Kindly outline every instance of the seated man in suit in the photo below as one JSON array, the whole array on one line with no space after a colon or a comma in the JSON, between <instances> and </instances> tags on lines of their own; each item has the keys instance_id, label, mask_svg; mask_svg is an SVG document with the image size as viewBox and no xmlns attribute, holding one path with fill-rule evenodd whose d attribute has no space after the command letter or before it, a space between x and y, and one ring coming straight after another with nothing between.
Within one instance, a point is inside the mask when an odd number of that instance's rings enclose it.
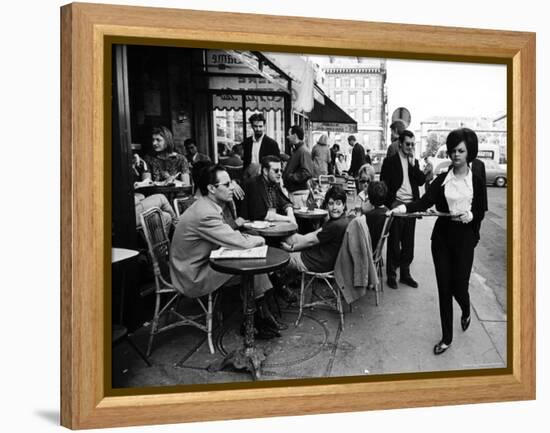
<instances>
[{"instance_id":1,"label":"seated man in suit","mask_svg":"<svg viewBox=\"0 0 550 433\"><path fill-rule=\"evenodd\" d=\"M210 158L205 154L199 152L197 147L196 142L193 138L189 138L184 141L184 145L186 152L186 156L191 167L196 163L200 161L210 161Z\"/></svg>"},{"instance_id":2,"label":"seated man in suit","mask_svg":"<svg viewBox=\"0 0 550 433\"><path fill-rule=\"evenodd\" d=\"M280 186L280 182L282 174L281 161L279 157L273 156L265 156L261 162L261 174L250 179L245 182L243 188L245 193L245 197L241 203L239 215L246 220L290 221L296 223L291 202L284 194Z\"/></svg>"},{"instance_id":3,"label":"seated man in suit","mask_svg":"<svg viewBox=\"0 0 550 433\"><path fill-rule=\"evenodd\" d=\"M292 204L282 191L280 183L282 174L281 161L277 156L265 156L261 162L261 174L246 181L243 188L245 193L244 199L241 203L239 215L242 219L249 220L287 221L296 224L296 220L294 214ZM276 293L288 303L296 302L297 298L284 282L274 274L269 276L274 285Z\"/></svg>"},{"instance_id":4,"label":"seated man in suit","mask_svg":"<svg viewBox=\"0 0 550 433\"><path fill-rule=\"evenodd\" d=\"M220 247L243 249L264 245L263 237L242 234L230 226L223 217L223 205L231 201L233 185L227 171L219 165L206 166L200 173L197 183L202 195L182 215L174 232L170 252L170 271L172 282L176 288L189 297L199 297L215 291L234 277L214 270L208 265L211 251ZM262 274L254 277L254 285L258 308L255 324L258 338L271 338L279 336L279 324L268 309L264 294L272 287L268 275Z\"/></svg>"}]
</instances>

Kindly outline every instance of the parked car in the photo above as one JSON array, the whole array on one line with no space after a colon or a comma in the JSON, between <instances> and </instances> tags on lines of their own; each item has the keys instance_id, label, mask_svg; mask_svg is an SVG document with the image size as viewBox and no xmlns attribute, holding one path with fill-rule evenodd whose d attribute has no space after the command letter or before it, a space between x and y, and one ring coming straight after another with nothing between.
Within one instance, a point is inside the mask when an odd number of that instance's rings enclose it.
<instances>
[{"instance_id":1,"label":"parked car","mask_svg":"<svg viewBox=\"0 0 550 433\"><path fill-rule=\"evenodd\" d=\"M486 176L486 181L487 185L493 185L498 187L502 187L506 186L507 182L507 173L506 169L500 166L499 164L492 160L482 159L485 166ZM447 171L450 165L451 161L447 160L440 163L435 167L434 172L434 176L437 176L443 172Z\"/></svg>"}]
</instances>

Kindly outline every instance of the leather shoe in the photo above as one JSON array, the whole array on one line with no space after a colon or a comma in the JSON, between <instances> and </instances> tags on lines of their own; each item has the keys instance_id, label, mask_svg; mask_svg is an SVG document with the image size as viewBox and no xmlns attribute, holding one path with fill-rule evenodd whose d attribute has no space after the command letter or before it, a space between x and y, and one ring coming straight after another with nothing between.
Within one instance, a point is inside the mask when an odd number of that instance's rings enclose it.
<instances>
[{"instance_id":1,"label":"leather shoe","mask_svg":"<svg viewBox=\"0 0 550 433\"><path fill-rule=\"evenodd\" d=\"M400 278L400 282L413 288L418 288L418 283L409 275Z\"/></svg>"},{"instance_id":2,"label":"leather shoe","mask_svg":"<svg viewBox=\"0 0 550 433\"><path fill-rule=\"evenodd\" d=\"M297 302L298 299L295 293L285 284L280 286L276 288L276 294L284 300L287 304L291 304Z\"/></svg>"},{"instance_id":3,"label":"leather shoe","mask_svg":"<svg viewBox=\"0 0 550 433\"><path fill-rule=\"evenodd\" d=\"M467 316L469 317L462 317L461 320L461 326L463 331L466 331L468 328L471 322L471 315Z\"/></svg>"},{"instance_id":4,"label":"leather shoe","mask_svg":"<svg viewBox=\"0 0 550 433\"><path fill-rule=\"evenodd\" d=\"M388 277L387 282L388 287L393 288L391 289L396 289L398 288L397 283L395 278L389 278Z\"/></svg>"},{"instance_id":5,"label":"leather shoe","mask_svg":"<svg viewBox=\"0 0 550 433\"><path fill-rule=\"evenodd\" d=\"M435 355L439 355L443 353L449 348L451 344L446 344L442 341L441 341L435 345L433 349Z\"/></svg>"}]
</instances>

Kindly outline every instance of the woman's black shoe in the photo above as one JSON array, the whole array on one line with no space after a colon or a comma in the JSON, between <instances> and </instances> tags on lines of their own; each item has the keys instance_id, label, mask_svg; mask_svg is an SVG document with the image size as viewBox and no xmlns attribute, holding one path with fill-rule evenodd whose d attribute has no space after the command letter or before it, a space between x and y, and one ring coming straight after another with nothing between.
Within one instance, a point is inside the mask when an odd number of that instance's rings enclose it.
<instances>
[{"instance_id":1,"label":"woman's black shoe","mask_svg":"<svg viewBox=\"0 0 550 433\"><path fill-rule=\"evenodd\" d=\"M443 353L449 348L451 344L446 344L442 341L441 341L435 345L433 350L435 355L439 355Z\"/></svg>"},{"instance_id":2,"label":"woman's black shoe","mask_svg":"<svg viewBox=\"0 0 550 433\"><path fill-rule=\"evenodd\" d=\"M461 326L463 331L466 331L468 328L470 324L471 320L471 315L467 316L469 317L462 317L461 320Z\"/></svg>"}]
</instances>

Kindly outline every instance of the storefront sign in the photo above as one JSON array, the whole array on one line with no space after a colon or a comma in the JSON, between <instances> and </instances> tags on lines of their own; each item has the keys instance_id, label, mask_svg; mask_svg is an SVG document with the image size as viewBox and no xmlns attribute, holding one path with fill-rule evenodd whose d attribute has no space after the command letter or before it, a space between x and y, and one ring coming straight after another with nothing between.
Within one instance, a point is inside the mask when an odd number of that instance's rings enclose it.
<instances>
[{"instance_id":1,"label":"storefront sign","mask_svg":"<svg viewBox=\"0 0 550 433\"><path fill-rule=\"evenodd\" d=\"M241 91L245 94L246 104L246 108L250 110L284 110L284 97L280 95L272 95L268 94L262 95L255 95L247 94L248 91L253 91L280 92L280 87L275 86L273 83L262 77L237 77L226 76L222 77L210 77L209 85L210 89L228 90L234 91L236 90ZM223 110L238 110L242 109L242 100L240 95L226 93L226 94L221 93L213 95L213 108Z\"/></svg>"},{"instance_id":2,"label":"storefront sign","mask_svg":"<svg viewBox=\"0 0 550 433\"><path fill-rule=\"evenodd\" d=\"M207 50L207 63L208 71L211 72L231 74L253 74L254 72L244 63L227 52L222 50Z\"/></svg>"},{"instance_id":3,"label":"storefront sign","mask_svg":"<svg viewBox=\"0 0 550 433\"><path fill-rule=\"evenodd\" d=\"M357 133L357 125L355 124L331 123L325 122L312 122L312 129L315 131L336 132L349 133Z\"/></svg>"},{"instance_id":4,"label":"storefront sign","mask_svg":"<svg viewBox=\"0 0 550 433\"><path fill-rule=\"evenodd\" d=\"M274 95L254 95L246 94L244 95L246 102L246 110L253 110L266 111L273 110L277 111L280 110L284 110L284 99L282 96ZM213 94L213 109L224 110L238 110L242 109L242 98L240 95L228 94Z\"/></svg>"}]
</instances>

